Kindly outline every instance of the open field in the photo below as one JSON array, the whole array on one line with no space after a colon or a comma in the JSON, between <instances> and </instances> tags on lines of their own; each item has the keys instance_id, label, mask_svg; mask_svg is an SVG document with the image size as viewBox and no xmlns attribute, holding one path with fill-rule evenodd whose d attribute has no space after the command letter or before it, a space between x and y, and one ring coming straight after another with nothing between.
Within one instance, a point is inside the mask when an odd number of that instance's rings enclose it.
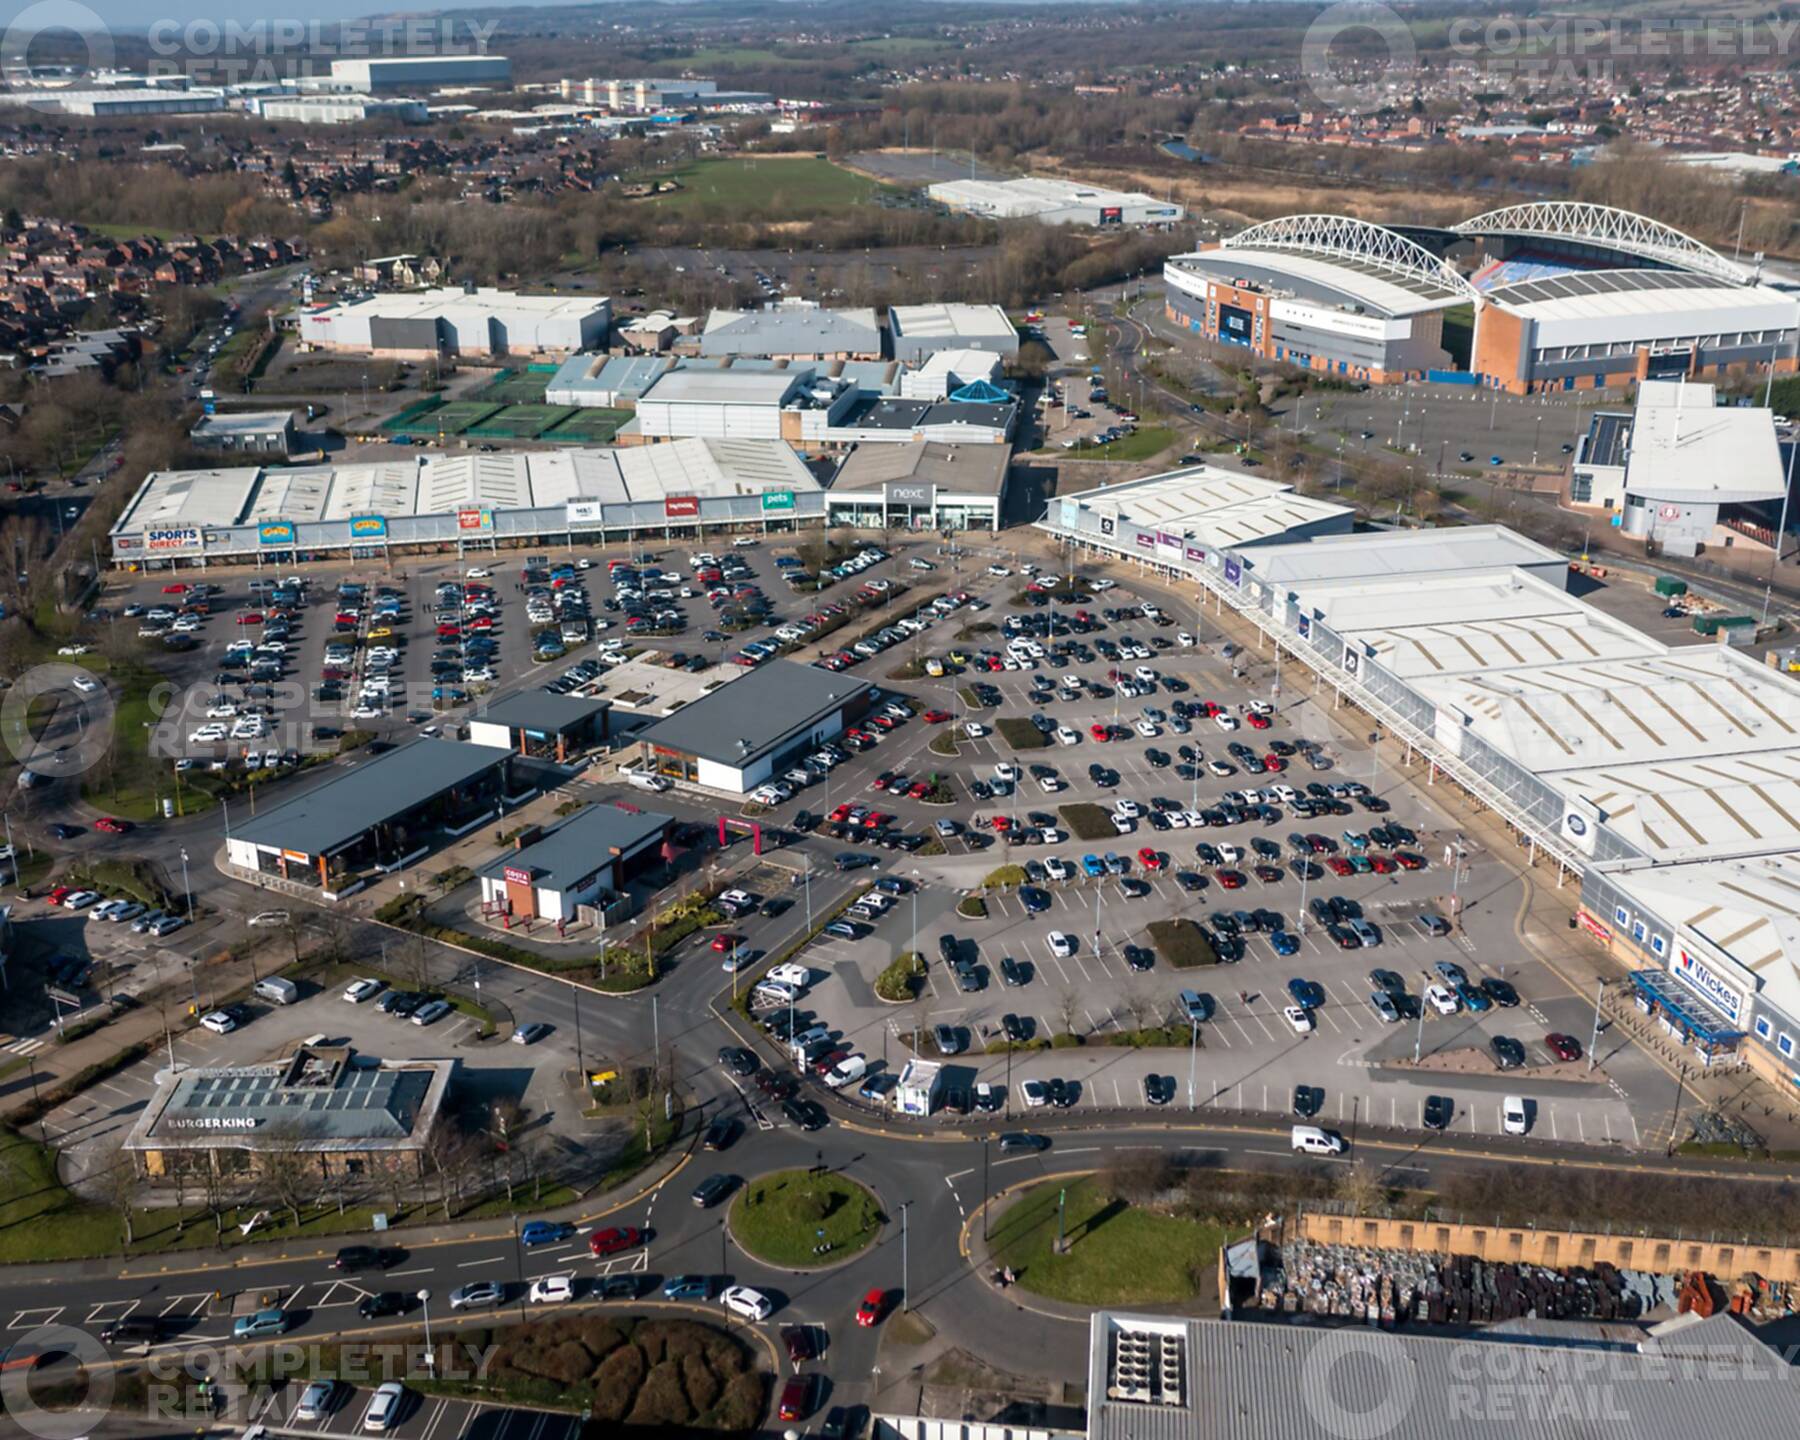
<instances>
[{"instance_id":1,"label":"open field","mask_svg":"<svg viewBox=\"0 0 1800 1440\"><path fill-rule=\"evenodd\" d=\"M869 202L881 187L837 165L812 156L704 160L674 173L683 189L662 194L647 202L680 208L719 207L737 217L757 213L792 218L835 212Z\"/></svg>"}]
</instances>

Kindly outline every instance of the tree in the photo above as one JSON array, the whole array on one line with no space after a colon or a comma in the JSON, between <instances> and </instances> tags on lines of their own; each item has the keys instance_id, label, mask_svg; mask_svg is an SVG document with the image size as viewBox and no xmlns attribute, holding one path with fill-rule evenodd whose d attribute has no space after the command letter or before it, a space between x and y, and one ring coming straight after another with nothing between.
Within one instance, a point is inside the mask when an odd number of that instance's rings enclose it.
<instances>
[{"instance_id":1,"label":"tree","mask_svg":"<svg viewBox=\"0 0 1800 1440\"><path fill-rule=\"evenodd\" d=\"M316 1159L302 1136L292 1131L282 1131L265 1136L256 1154L259 1164L256 1188L272 1207L286 1211L296 1232L302 1223L301 1206L315 1195L320 1184Z\"/></svg>"},{"instance_id":2,"label":"tree","mask_svg":"<svg viewBox=\"0 0 1800 1440\"><path fill-rule=\"evenodd\" d=\"M1073 991L1065 988L1057 997L1056 1012L1061 1022L1062 1032L1073 1036L1075 1032L1075 1019L1082 1009Z\"/></svg>"},{"instance_id":3,"label":"tree","mask_svg":"<svg viewBox=\"0 0 1800 1440\"><path fill-rule=\"evenodd\" d=\"M1335 1185L1336 1197L1350 1207L1353 1214L1365 1214L1383 1199L1387 1190L1374 1171L1364 1161L1357 1159L1341 1171Z\"/></svg>"},{"instance_id":4,"label":"tree","mask_svg":"<svg viewBox=\"0 0 1800 1440\"><path fill-rule=\"evenodd\" d=\"M108 1206L118 1212L122 1223L124 1248L129 1250L135 1242L133 1206L137 1203L141 1190L141 1183L131 1157L122 1157L100 1176L99 1190Z\"/></svg>"}]
</instances>

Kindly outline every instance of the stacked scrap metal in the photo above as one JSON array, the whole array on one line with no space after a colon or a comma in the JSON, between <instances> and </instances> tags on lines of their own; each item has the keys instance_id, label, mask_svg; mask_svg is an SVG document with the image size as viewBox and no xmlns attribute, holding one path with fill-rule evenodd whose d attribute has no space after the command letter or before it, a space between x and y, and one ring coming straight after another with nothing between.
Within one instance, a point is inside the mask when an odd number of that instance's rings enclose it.
<instances>
[{"instance_id":1,"label":"stacked scrap metal","mask_svg":"<svg viewBox=\"0 0 1800 1440\"><path fill-rule=\"evenodd\" d=\"M1561 1269L1456 1256L1301 1241L1282 1246L1279 1267L1268 1269L1260 1302L1264 1309L1390 1324L1410 1319L1435 1325L1462 1326L1486 1324L1528 1316L1556 1320L1633 1321L1663 1306L1673 1310L1678 1288L1672 1277L1602 1266Z\"/></svg>"}]
</instances>

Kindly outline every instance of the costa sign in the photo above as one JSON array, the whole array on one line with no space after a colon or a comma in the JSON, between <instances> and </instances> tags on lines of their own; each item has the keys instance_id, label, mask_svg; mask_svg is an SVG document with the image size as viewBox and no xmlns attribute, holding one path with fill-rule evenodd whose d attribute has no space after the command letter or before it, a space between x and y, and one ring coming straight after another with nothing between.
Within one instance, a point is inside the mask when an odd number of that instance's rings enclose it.
<instances>
[{"instance_id":1,"label":"costa sign","mask_svg":"<svg viewBox=\"0 0 1800 1440\"><path fill-rule=\"evenodd\" d=\"M531 871L527 868L515 866L507 866L502 869L505 882L513 884L526 885L531 884L533 877Z\"/></svg>"},{"instance_id":2,"label":"costa sign","mask_svg":"<svg viewBox=\"0 0 1800 1440\"><path fill-rule=\"evenodd\" d=\"M691 495L668 495L664 501L665 518L694 518L698 516L699 506L699 497Z\"/></svg>"}]
</instances>

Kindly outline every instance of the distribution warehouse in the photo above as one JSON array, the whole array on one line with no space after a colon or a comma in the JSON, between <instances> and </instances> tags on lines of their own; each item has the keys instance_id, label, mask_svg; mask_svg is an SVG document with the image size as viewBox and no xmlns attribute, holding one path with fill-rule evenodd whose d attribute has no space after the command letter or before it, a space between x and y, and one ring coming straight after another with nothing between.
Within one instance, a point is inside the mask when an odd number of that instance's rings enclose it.
<instances>
[{"instance_id":1,"label":"distribution warehouse","mask_svg":"<svg viewBox=\"0 0 1800 1440\"><path fill-rule=\"evenodd\" d=\"M1138 192L1114 191L1077 182L1035 177L1010 181L958 180L929 185L929 197L950 210L995 219L1029 219L1045 224L1105 226L1175 224L1185 217L1182 205Z\"/></svg>"},{"instance_id":2,"label":"distribution warehouse","mask_svg":"<svg viewBox=\"0 0 1800 1440\"><path fill-rule=\"evenodd\" d=\"M365 351L392 358L427 358L458 355L561 354L596 348L605 342L611 323L610 299L521 294L493 289L452 286L416 292L382 294L341 304L303 308L299 318L300 338L307 345L323 349Z\"/></svg>"},{"instance_id":3,"label":"distribution warehouse","mask_svg":"<svg viewBox=\"0 0 1800 1440\"><path fill-rule=\"evenodd\" d=\"M1374 384L1472 374L1478 383L1513 393L1609 388L1654 378L1712 378L1764 369L1792 372L1800 339L1800 299L1676 230L1631 212L1572 202L1538 202L1491 211L1451 227L1392 227L1336 215L1296 215L1255 225L1213 247L1171 258L1165 264L1168 318L1221 343L1241 345L1266 358ZM1467 362L1448 353L1446 321L1473 329Z\"/></svg>"}]
</instances>

